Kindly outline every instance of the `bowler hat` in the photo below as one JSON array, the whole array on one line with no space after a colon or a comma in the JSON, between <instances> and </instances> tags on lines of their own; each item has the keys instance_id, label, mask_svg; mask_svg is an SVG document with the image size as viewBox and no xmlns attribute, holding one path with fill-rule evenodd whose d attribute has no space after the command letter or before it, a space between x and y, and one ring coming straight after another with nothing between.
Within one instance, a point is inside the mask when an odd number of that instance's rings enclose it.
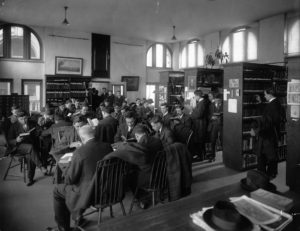
<instances>
[{"instance_id":1,"label":"bowler hat","mask_svg":"<svg viewBox=\"0 0 300 231\"><path fill-rule=\"evenodd\" d=\"M253 228L253 223L247 218L239 213L231 202L227 201L217 201L213 208L209 209L204 212L203 217L204 221L212 228L216 230L225 231L251 231Z\"/></svg>"},{"instance_id":2,"label":"bowler hat","mask_svg":"<svg viewBox=\"0 0 300 231\"><path fill-rule=\"evenodd\" d=\"M264 172L257 170L249 170L247 173L247 177L242 179L241 179L240 183L242 188L248 191L254 191L260 188L264 189L268 191L272 191L272 192L276 191L276 187L274 184L270 183L270 179L269 178Z\"/></svg>"}]
</instances>

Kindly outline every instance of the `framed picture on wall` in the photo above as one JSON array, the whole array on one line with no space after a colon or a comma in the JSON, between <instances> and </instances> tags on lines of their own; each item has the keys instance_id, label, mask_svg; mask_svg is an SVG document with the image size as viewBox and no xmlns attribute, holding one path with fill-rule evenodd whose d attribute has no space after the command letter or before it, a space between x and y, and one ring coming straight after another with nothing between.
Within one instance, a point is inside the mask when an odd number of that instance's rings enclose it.
<instances>
[{"instance_id":1,"label":"framed picture on wall","mask_svg":"<svg viewBox=\"0 0 300 231\"><path fill-rule=\"evenodd\" d=\"M196 89L196 76L188 76L188 91L195 91Z\"/></svg>"},{"instance_id":2,"label":"framed picture on wall","mask_svg":"<svg viewBox=\"0 0 300 231\"><path fill-rule=\"evenodd\" d=\"M58 75L82 75L83 71L83 59L81 58L64 57L56 56L55 59L55 74Z\"/></svg>"},{"instance_id":3,"label":"framed picture on wall","mask_svg":"<svg viewBox=\"0 0 300 231\"><path fill-rule=\"evenodd\" d=\"M127 84L127 91L138 91L139 87L139 76L122 76L121 80L122 82L126 82Z\"/></svg>"}]
</instances>

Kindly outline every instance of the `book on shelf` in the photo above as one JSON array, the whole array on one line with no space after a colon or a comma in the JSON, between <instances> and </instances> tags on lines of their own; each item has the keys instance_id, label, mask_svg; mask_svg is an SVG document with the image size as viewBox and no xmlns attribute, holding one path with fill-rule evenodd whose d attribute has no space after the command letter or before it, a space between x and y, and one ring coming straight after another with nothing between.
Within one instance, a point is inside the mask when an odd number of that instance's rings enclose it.
<instances>
[{"instance_id":1,"label":"book on shelf","mask_svg":"<svg viewBox=\"0 0 300 231\"><path fill-rule=\"evenodd\" d=\"M260 202L273 207L280 210L287 211L293 206L293 200L289 198L273 193L262 189L259 189L255 191L250 193L251 198L252 198Z\"/></svg>"},{"instance_id":2,"label":"book on shelf","mask_svg":"<svg viewBox=\"0 0 300 231\"><path fill-rule=\"evenodd\" d=\"M72 160L73 154L74 153L66 153L60 158L59 163L65 164L70 162Z\"/></svg>"}]
</instances>

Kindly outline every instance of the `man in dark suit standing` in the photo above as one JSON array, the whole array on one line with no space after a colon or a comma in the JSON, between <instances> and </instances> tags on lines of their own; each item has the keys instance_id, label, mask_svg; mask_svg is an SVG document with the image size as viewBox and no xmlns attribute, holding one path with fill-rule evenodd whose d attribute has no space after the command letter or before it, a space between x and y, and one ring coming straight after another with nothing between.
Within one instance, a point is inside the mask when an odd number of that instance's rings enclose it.
<instances>
[{"instance_id":1,"label":"man in dark suit standing","mask_svg":"<svg viewBox=\"0 0 300 231\"><path fill-rule=\"evenodd\" d=\"M280 124L285 118L285 112L278 99L274 95L274 89L268 89L264 91L264 95L267 101L267 103L262 117L258 123L258 128L256 132L258 135L258 145L257 149L258 161L258 170L264 172L272 179L276 178L277 173L278 159L277 152L278 140L280 133Z\"/></svg>"},{"instance_id":2,"label":"man in dark suit standing","mask_svg":"<svg viewBox=\"0 0 300 231\"><path fill-rule=\"evenodd\" d=\"M162 121L163 125L169 128L170 128L171 122L171 117L172 117L170 113L169 112L169 108L167 104L166 103L162 103L160 106L161 111L162 115Z\"/></svg>"},{"instance_id":3,"label":"man in dark suit standing","mask_svg":"<svg viewBox=\"0 0 300 231\"><path fill-rule=\"evenodd\" d=\"M120 142L126 142L126 141L135 139L134 132L135 134L135 128L137 124L134 112L128 111L127 113L126 111L124 115L126 123L124 123L120 124L117 130L117 132L114 138L114 141L115 143Z\"/></svg>"},{"instance_id":4,"label":"man in dark suit standing","mask_svg":"<svg viewBox=\"0 0 300 231\"><path fill-rule=\"evenodd\" d=\"M72 159L64 174L65 178L65 184L58 184L54 189L54 206L55 218L59 231L70 231L70 215L72 214L73 219L78 217L82 213L82 209L81 205L84 204L85 194L88 187L90 185L96 169L97 162L103 159L104 156L112 151L111 145L107 143L103 143L95 140L95 131L91 126L85 125L79 129L79 135L81 138L83 145L73 153Z\"/></svg>"},{"instance_id":5,"label":"man in dark suit standing","mask_svg":"<svg viewBox=\"0 0 300 231\"><path fill-rule=\"evenodd\" d=\"M206 135L207 127L208 109L208 105L207 101L203 98L203 92L200 90L196 90L194 93L196 101L196 106L192 112L191 117L193 124L193 131L194 133L193 138L194 136L193 143L192 154L197 155L197 159L199 160L203 160L205 153L205 147Z\"/></svg>"},{"instance_id":6,"label":"man in dark suit standing","mask_svg":"<svg viewBox=\"0 0 300 231\"><path fill-rule=\"evenodd\" d=\"M176 116L172 118L173 122L172 123L172 129L177 140L182 143L186 143L187 140L192 130L192 121L189 115L188 115L183 112L184 108L183 106L179 105L178 104L175 108L176 112Z\"/></svg>"},{"instance_id":7,"label":"man in dark suit standing","mask_svg":"<svg viewBox=\"0 0 300 231\"><path fill-rule=\"evenodd\" d=\"M110 144L114 143L114 137L115 135L117 130L118 122L115 118L113 118L111 114L113 109L109 107L104 107L102 110L103 118L104 119L100 120L98 125L96 128L96 132L95 136L96 140L103 142L112 143Z\"/></svg>"},{"instance_id":8,"label":"man in dark suit standing","mask_svg":"<svg viewBox=\"0 0 300 231\"><path fill-rule=\"evenodd\" d=\"M164 146L167 146L175 142L174 136L171 130L165 126L163 126L162 119L160 116L154 116L151 120L151 125L153 129L155 132L154 137L159 138L162 142Z\"/></svg>"}]
</instances>

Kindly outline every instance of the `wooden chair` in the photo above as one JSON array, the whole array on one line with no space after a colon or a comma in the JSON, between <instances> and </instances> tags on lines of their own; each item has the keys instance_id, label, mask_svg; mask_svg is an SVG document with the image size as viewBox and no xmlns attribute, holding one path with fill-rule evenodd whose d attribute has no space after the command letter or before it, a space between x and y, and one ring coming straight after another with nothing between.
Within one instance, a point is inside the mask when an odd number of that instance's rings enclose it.
<instances>
[{"instance_id":1,"label":"wooden chair","mask_svg":"<svg viewBox=\"0 0 300 231\"><path fill-rule=\"evenodd\" d=\"M129 213L131 213L133 208L134 203L139 203L140 200L137 198L137 194L140 189L141 189L147 192L151 193L152 199L152 207L156 206L155 205L155 197L158 192L160 195L160 200L162 200L161 194L165 192L168 189L167 184L167 171L166 164L167 166L166 159L166 155L164 151L159 151L161 152L158 152L155 158L153 163L150 178L149 185L150 186L141 188L137 187L130 207Z\"/></svg>"},{"instance_id":2,"label":"wooden chair","mask_svg":"<svg viewBox=\"0 0 300 231\"><path fill-rule=\"evenodd\" d=\"M25 183L26 183L26 154L20 154L16 152L16 150L12 151L9 151L8 158L10 158L8 166L6 169L3 179L5 181L8 175L10 169L14 168L18 166L20 166L20 170L23 174L23 178ZM16 175L12 175L10 176L14 176Z\"/></svg>"},{"instance_id":3,"label":"wooden chair","mask_svg":"<svg viewBox=\"0 0 300 231\"><path fill-rule=\"evenodd\" d=\"M78 224L79 219L98 211L98 225L100 225L102 218L102 213L105 208L110 207L110 216L113 217L113 211L112 206L118 203L120 203L121 208L124 216L126 216L125 207L124 209L123 200L125 196L124 183L125 176L127 173L127 163L121 159L115 158L110 159L98 161L96 171L95 186L95 190L94 205L92 206L93 210L92 212L86 213L77 218L75 222L78 229L83 230Z\"/></svg>"}]
</instances>

